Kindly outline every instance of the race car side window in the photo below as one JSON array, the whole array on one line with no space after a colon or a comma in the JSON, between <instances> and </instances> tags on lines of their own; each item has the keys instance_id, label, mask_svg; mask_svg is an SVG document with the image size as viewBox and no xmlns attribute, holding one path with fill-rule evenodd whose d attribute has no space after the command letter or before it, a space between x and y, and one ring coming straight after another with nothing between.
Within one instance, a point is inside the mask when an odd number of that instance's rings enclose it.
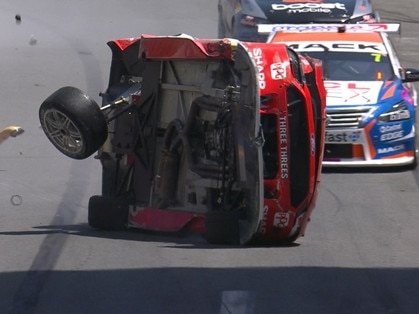
<instances>
[{"instance_id":1,"label":"race car side window","mask_svg":"<svg viewBox=\"0 0 419 314\"><path fill-rule=\"evenodd\" d=\"M294 75L298 82L302 85L304 81L304 77L303 70L301 66L300 59L297 53L293 50L289 48L288 49L288 54L290 61L291 68Z\"/></svg>"},{"instance_id":2,"label":"race car side window","mask_svg":"<svg viewBox=\"0 0 419 314\"><path fill-rule=\"evenodd\" d=\"M290 181L291 204L296 207L302 202L308 193L309 185L309 174L310 168L309 164L310 148L310 141L308 121L308 113L304 96L296 86L290 85L287 89L287 102L288 111L287 115L289 150L288 155L289 167L287 174Z\"/></svg>"}]
</instances>

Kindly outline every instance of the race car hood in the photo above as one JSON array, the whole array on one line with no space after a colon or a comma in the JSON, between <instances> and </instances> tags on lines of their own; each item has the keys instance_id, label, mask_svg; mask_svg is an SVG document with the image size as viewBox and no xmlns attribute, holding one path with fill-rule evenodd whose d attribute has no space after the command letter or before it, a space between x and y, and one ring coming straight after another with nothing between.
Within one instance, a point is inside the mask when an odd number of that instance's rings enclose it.
<instances>
[{"instance_id":1,"label":"race car hood","mask_svg":"<svg viewBox=\"0 0 419 314\"><path fill-rule=\"evenodd\" d=\"M407 96L403 87L400 81L396 80L397 81L378 81L374 82L368 81L325 81L325 86L327 93L327 105L329 108L335 106L345 107L346 106L374 106L384 102L391 101L393 99L396 101Z\"/></svg>"},{"instance_id":2,"label":"race car hood","mask_svg":"<svg viewBox=\"0 0 419 314\"><path fill-rule=\"evenodd\" d=\"M302 2L295 1L265 0L243 0L241 3L243 14L266 19L271 23L305 23L312 22L323 23L344 22L352 18L362 16L366 14L371 13L372 9L370 6L366 5L364 0L361 5L357 3L361 1L347 0L300 1Z\"/></svg>"}]
</instances>

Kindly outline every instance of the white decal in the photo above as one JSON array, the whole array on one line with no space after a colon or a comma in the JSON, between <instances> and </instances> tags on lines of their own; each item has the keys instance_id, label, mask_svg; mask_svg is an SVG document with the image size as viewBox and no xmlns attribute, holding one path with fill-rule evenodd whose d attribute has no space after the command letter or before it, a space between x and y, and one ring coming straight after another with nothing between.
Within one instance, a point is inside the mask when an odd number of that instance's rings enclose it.
<instances>
[{"instance_id":1,"label":"white decal","mask_svg":"<svg viewBox=\"0 0 419 314\"><path fill-rule=\"evenodd\" d=\"M389 116L389 120L391 121L395 121L402 120L410 119L410 114L409 110L399 110L401 111L391 113Z\"/></svg>"},{"instance_id":2,"label":"white decal","mask_svg":"<svg viewBox=\"0 0 419 314\"><path fill-rule=\"evenodd\" d=\"M317 24L259 24L258 29L258 33L285 32L332 32L336 33L340 29L345 29L345 32L358 32L373 31L380 32L400 32L400 23L372 23L350 24L321 24L315 23Z\"/></svg>"},{"instance_id":3,"label":"white decal","mask_svg":"<svg viewBox=\"0 0 419 314\"><path fill-rule=\"evenodd\" d=\"M381 141L385 141L392 140L400 138L404 137L403 136L403 130L401 131L394 132L382 134L380 138Z\"/></svg>"},{"instance_id":4,"label":"white decal","mask_svg":"<svg viewBox=\"0 0 419 314\"><path fill-rule=\"evenodd\" d=\"M347 42L349 41L340 42L338 40L331 42L327 41L311 42L298 42L290 41L286 44L291 48L299 52L316 52L320 51L341 52L351 52L370 53L387 54L386 48L383 43L355 42Z\"/></svg>"},{"instance_id":5,"label":"white decal","mask_svg":"<svg viewBox=\"0 0 419 314\"><path fill-rule=\"evenodd\" d=\"M264 65L263 58L263 52L261 48L254 48L252 52L257 67L259 84L259 88L261 89L265 89L266 85L264 70L264 68L263 63Z\"/></svg>"},{"instance_id":6,"label":"white decal","mask_svg":"<svg viewBox=\"0 0 419 314\"><path fill-rule=\"evenodd\" d=\"M346 132L344 131L326 131L325 136L325 142L328 143L355 143L360 139L361 131Z\"/></svg>"},{"instance_id":7,"label":"white decal","mask_svg":"<svg viewBox=\"0 0 419 314\"><path fill-rule=\"evenodd\" d=\"M263 234L266 234L267 230L266 231L267 221L267 217L269 209L270 208L266 205L264 205L263 212L263 216L260 227L259 228L259 232Z\"/></svg>"},{"instance_id":8,"label":"white decal","mask_svg":"<svg viewBox=\"0 0 419 314\"><path fill-rule=\"evenodd\" d=\"M378 81L376 82L349 82L341 81L343 82L333 81L325 81L324 83L327 93L327 106L340 105L362 105L373 104L377 103L378 98L381 87L383 83Z\"/></svg>"},{"instance_id":9,"label":"white decal","mask_svg":"<svg viewBox=\"0 0 419 314\"><path fill-rule=\"evenodd\" d=\"M273 80L279 80L284 79L284 78L286 75L285 70L282 64L283 63L272 63L270 67L271 72L271 76Z\"/></svg>"},{"instance_id":10,"label":"white decal","mask_svg":"<svg viewBox=\"0 0 419 314\"><path fill-rule=\"evenodd\" d=\"M383 154L390 153L398 151L403 150L405 149L405 145L401 144L403 145L399 145L392 147L382 148L378 148L377 151L378 154Z\"/></svg>"},{"instance_id":11,"label":"white decal","mask_svg":"<svg viewBox=\"0 0 419 314\"><path fill-rule=\"evenodd\" d=\"M402 124L395 124L393 125L381 126L379 130L380 130L380 133L394 132L395 131L402 130Z\"/></svg>"},{"instance_id":12,"label":"white decal","mask_svg":"<svg viewBox=\"0 0 419 314\"><path fill-rule=\"evenodd\" d=\"M288 213L280 212L276 212L274 216L274 221L273 223L274 227L283 228L287 227L289 224L290 218L290 214Z\"/></svg>"},{"instance_id":13,"label":"white decal","mask_svg":"<svg viewBox=\"0 0 419 314\"><path fill-rule=\"evenodd\" d=\"M346 8L344 4L340 3L319 3L321 4L315 3L297 3L293 4L272 4L272 9L276 11L287 11L287 13L326 13L328 14L332 12L332 10L340 10L346 12Z\"/></svg>"},{"instance_id":14,"label":"white decal","mask_svg":"<svg viewBox=\"0 0 419 314\"><path fill-rule=\"evenodd\" d=\"M279 119L279 129L280 151L280 164L281 178L283 179L287 179L289 174L288 163L288 136L287 117L283 116L282 115Z\"/></svg>"}]
</instances>

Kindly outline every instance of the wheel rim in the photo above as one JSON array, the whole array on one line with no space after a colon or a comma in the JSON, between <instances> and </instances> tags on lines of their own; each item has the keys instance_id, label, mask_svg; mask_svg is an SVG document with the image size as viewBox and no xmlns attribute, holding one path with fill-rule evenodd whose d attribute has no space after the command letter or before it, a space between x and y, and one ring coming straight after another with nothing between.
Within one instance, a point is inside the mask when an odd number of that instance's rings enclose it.
<instances>
[{"instance_id":1,"label":"wheel rim","mask_svg":"<svg viewBox=\"0 0 419 314\"><path fill-rule=\"evenodd\" d=\"M53 109L50 109L45 112L44 117L44 124L45 132L48 138L63 152L73 154L77 154L82 152L84 148L84 144L82 134L79 129L72 121L68 116L61 112Z\"/></svg>"}]
</instances>

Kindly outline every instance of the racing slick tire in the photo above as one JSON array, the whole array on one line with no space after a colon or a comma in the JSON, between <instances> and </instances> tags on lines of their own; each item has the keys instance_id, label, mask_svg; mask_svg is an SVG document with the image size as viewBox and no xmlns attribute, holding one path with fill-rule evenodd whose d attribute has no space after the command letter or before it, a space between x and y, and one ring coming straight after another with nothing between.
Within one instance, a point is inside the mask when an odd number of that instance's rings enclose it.
<instances>
[{"instance_id":1,"label":"racing slick tire","mask_svg":"<svg viewBox=\"0 0 419 314\"><path fill-rule=\"evenodd\" d=\"M206 214L205 225L205 238L208 243L215 244L227 244L234 245L239 244L240 240L239 221L239 216L237 211L213 211Z\"/></svg>"},{"instance_id":2,"label":"racing slick tire","mask_svg":"<svg viewBox=\"0 0 419 314\"><path fill-rule=\"evenodd\" d=\"M90 156L103 145L108 135L107 123L105 118L96 102L82 91L74 87L67 86L59 89L49 96L41 105L39 109L39 118L44 132L53 145L62 153L67 156L74 159L84 159Z\"/></svg>"},{"instance_id":3,"label":"racing slick tire","mask_svg":"<svg viewBox=\"0 0 419 314\"><path fill-rule=\"evenodd\" d=\"M88 212L88 224L92 227L97 229L110 230L121 230L126 229L128 220L129 208L128 203L114 197L94 195L89 199Z\"/></svg>"}]
</instances>

